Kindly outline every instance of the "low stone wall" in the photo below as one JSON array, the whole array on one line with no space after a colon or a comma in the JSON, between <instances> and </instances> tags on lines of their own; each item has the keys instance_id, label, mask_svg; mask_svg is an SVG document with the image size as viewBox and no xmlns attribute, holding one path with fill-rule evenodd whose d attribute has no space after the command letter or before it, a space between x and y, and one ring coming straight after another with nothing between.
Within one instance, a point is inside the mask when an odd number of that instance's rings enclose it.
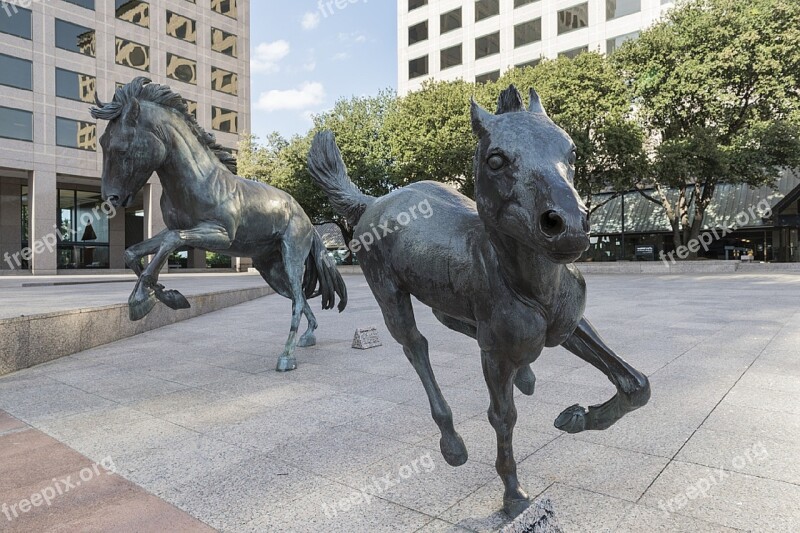
<instances>
[{"instance_id":1,"label":"low stone wall","mask_svg":"<svg viewBox=\"0 0 800 533\"><path fill-rule=\"evenodd\" d=\"M20 317L0 320L0 375L6 374L53 360L155 329L262 297L274 293L268 286L207 293L187 297L191 305L190 309L175 311L159 303L145 319L134 323L128 319L128 304L117 304L108 306Z\"/></svg>"}]
</instances>

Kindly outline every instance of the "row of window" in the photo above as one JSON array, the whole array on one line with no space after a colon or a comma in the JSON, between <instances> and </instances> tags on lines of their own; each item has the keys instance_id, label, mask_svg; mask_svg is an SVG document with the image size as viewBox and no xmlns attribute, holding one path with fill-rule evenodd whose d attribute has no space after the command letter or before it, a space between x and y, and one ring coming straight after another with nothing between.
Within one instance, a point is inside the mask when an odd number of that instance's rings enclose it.
<instances>
[{"instance_id":1,"label":"row of window","mask_svg":"<svg viewBox=\"0 0 800 533\"><path fill-rule=\"evenodd\" d=\"M557 31L559 35L587 27L589 22L588 11L588 1L557 11ZM606 0L606 20L610 20L639 12L641 8L641 0ZM439 29L441 35L462 28L462 8L458 8L451 11L441 14L439 18ZM538 23L538 38L534 38L535 32L532 28L523 28L528 22L515 26L515 46L521 46L541 39L541 19L536 19ZM412 45L429 39L429 21L425 20L408 28L408 46ZM475 16L477 21L499 14L499 0L486 1L480 0L476 2ZM530 3L537 0L515 0L514 8ZM520 36L519 32L528 32Z\"/></svg>"},{"instance_id":2,"label":"row of window","mask_svg":"<svg viewBox=\"0 0 800 533\"><path fill-rule=\"evenodd\" d=\"M56 18L55 25L56 47L95 57L95 30ZM0 32L31 40L32 36L32 11L22 8L16 8L7 16L0 17ZM167 35L193 44L197 43L196 21L168 10L166 30ZM233 57L238 57L238 39L236 35L217 28L211 27L211 50ZM124 6L138 3L128 1ZM129 21L140 20L140 16ZM149 15L147 19L149 27Z\"/></svg>"},{"instance_id":3,"label":"row of window","mask_svg":"<svg viewBox=\"0 0 800 533\"><path fill-rule=\"evenodd\" d=\"M149 3L144 1L136 0L115 0L115 4L116 18L145 27L149 27L150 23L149 10ZM237 10L237 0L211 0L211 9L216 12L234 19L238 17ZM66 2L86 8L91 10L95 10L95 0L63 0ZM186 0L191 3L196 4L196 0Z\"/></svg>"},{"instance_id":4,"label":"row of window","mask_svg":"<svg viewBox=\"0 0 800 533\"><path fill-rule=\"evenodd\" d=\"M61 117L56 117L56 145L58 146L96 152L97 146L97 128L95 123L70 119ZM0 106L0 138L3 138L33 142L33 112ZM212 126L214 130L231 133L238 133L238 113L234 111L212 106ZM196 114L197 103L187 101L194 114Z\"/></svg>"}]
</instances>

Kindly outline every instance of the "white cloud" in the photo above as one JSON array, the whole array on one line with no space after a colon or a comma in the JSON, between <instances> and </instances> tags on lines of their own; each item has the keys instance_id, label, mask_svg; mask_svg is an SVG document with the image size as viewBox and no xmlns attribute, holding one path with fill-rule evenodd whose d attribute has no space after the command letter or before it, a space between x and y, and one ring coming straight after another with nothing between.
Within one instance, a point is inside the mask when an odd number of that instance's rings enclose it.
<instances>
[{"instance_id":1,"label":"white cloud","mask_svg":"<svg viewBox=\"0 0 800 533\"><path fill-rule=\"evenodd\" d=\"M280 90L272 90L261 93L255 105L256 109L269 112L285 110L308 110L323 103L326 97L326 93L323 85L318 82L305 82L298 89Z\"/></svg>"},{"instance_id":2,"label":"white cloud","mask_svg":"<svg viewBox=\"0 0 800 533\"><path fill-rule=\"evenodd\" d=\"M253 51L251 61L251 71L255 73L264 73L268 74L278 72L280 68L279 62L286 57L290 51L290 46L288 42L284 40L279 40L269 43L265 42L258 45Z\"/></svg>"},{"instance_id":3,"label":"white cloud","mask_svg":"<svg viewBox=\"0 0 800 533\"><path fill-rule=\"evenodd\" d=\"M312 30L318 27L322 18L318 12L306 12L303 16L301 20L301 24L304 30Z\"/></svg>"},{"instance_id":4,"label":"white cloud","mask_svg":"<svg viewBox=\"0 0 800 533\"><path fill-rule=\"evenodd\" d=\"M367 41L366 35L360 32L353 32L349 33L338 33L338 39L341 43L348 44L359 44L363 43Z\"/></svg>"},{"instance_id":5,"label":"white cloud","mask_svg":"<svg viewBox=\"0 0 800 533\"><path fill-rule=\"evenodd\" d=\"M350 56L348 53L344 52L340 52L335 54L332 58L333 61L343 61L349 58Z\"/></svg>"}]
</instances>

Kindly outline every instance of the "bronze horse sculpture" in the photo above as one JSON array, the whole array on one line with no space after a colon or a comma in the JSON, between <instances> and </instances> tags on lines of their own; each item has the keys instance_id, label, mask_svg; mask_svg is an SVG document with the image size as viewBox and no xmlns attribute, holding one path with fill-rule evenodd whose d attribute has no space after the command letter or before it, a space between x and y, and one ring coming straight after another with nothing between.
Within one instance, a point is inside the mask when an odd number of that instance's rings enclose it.
<instances>
[{"instance_id":1,"label":"bronze horse sculpture","mask_svg":"<svg viewBox=\"0 0 800 533\"><path fill-rule=\"evenodd\" d=\"M203 130L189 112L184 100L167 86L151 83L147 78L139 77L116 91L112 102L105 104L96 99L97 107L90 110L93 118L111 121L99 141L103 150L102 195L114 207L128 207L155 171L164 187L160 205L167 228L156 236L126 250L125 263L139 278L129 300L129 312L131 320L141 320L160 301L174 309L189 308L189 302L176 290L166 290L158 282L159 273L172 253L184 247L192 247L234 256L252 257L254 266L277 293L293 301L290 333L276 370L285 371L296 369L295 346L314 346L317 322L306 299L322 295L323 310L333 308L338 294L340 312L345 308L347 300L345 285L305 212L289 194L268 185L235 176L237 162L217 144L212 136ZM308 329L298 340L297 335L302 315L307 319ZM147 255L155 255L146 267L141 262Z\"/></svg>"},{"instance_id":2,"label":"bronze horse sculpture","mask_svg":"<svg viewBox=\"0 0 800 533\"><path fill-rule=\"evenodd\" d=\"M505 486L504 510L514 517L530 505L529 498L518 482L511 440L517 417L514 401L514 384L527 395L533 394L535 379L529 365L538 358L544 348L561 345L603 372L618 390L606 403L586 409L578 405L567 408L555 419L555 427L570 433L608 428L627 413L646 404L650 396L649 380L608 348L584 315L586 290L583 277L573 264L589 246L588 213L572 184L577 149L568 135L548 118L535 91L530 92L530 108L525 110L521 94L512 86L501 94L496 116L485 111L473 101L471 111L473 130L479 140L474 160L476 202L437 182L419 182L377 198L361 193L349 178L332 133L323 132L316 135L308 158L311 176L327 195L334 209L355 225L355 236L368 234L375 226L393 229L369 248L357 250L357 256L393 339L400 343L424 385L435 421L441 432L440 447L445 460L454 467L465 463L468 455L463 441L454 428L451 410L440 390L430 365L427 339L417 330L411 300L412 295L433 310L435 317L447 327L476 339L481 351L482 367L490 398L488 418L497 435L496 469ZM406 225L396 221L409 207L428 201L435 216Z\"/></svg>"}]
</instances>

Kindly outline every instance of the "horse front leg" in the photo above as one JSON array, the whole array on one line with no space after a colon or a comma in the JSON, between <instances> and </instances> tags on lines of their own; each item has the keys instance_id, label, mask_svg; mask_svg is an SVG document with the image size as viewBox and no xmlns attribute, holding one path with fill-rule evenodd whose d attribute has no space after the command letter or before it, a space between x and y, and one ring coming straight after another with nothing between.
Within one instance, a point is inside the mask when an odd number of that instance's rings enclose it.
<instances>
[{"instance_id":1,"label":"horse front leg","mask_svg":"<svg viewBox=\"0 0 800 533\"><path fill-rule=\"evenodd\" d=\"M576 433L586 430L602 430L608 428L629 412L645 405L650 397L650 385L647 377L632 367L610 349L604 342L591 324L584 317L570 338L561 345L603 372L618 390L615 396L601 405L588 407L588 411L580 405L575 405L564 410L555 421L555 427L569 433Z\"/></svg>"},{"instance_id":2,"label":"horse front leg","mask_svg":"<svg viewBox=\"0 0 800 533\"><path fill-rule=\"evenodd\" d=\"M136 321L145 317L153 308L158 301L162 301L166 305L173 309L185 309L191 307L188 301L178 290L164 290L163 286L158 283L158 275L171 254L178 249L185 246L206 249L225 249L230 247L231 241L227 231L224 227L213 225L204 225L188 230L166 230L153 239L161 239L160 244L151 262L141 273L136 286L129 299L129 313L131 320Z\"/></svg>"},{"instance_id":3,"label":"horse front leg","mask_svg":"<svg viewBox=\"0 0 800 533\"><path fill-rule=\"evenodd\" d=\"M125 265L133 271L137 277L141 277L144 267L142 261L144 257L155 254L160 248L164 238L169 230L164 230L155 236L140 243L136 244L125 250L124 255L124 259Z\"/></svg>"},{"instance_id":4,"label":"horse front leg","mask_svg":"<svg viewBox=\"0 0 800 533\"><path fill-rule=\"evenodd\" d=\"M520 487L517 475L517 467L513 451L513 430L518 417L514 402L514 383L517 373L517 367L504 357L504 354L482 350L481 357L484 376L490 395L490 405L488 411L488 418L497 435L497 450L496 469L504 484L505 489L503 501L504 505L504 511L513 518L530 506L530 500L525 491Z\"/></svg>"}]
</instances>

